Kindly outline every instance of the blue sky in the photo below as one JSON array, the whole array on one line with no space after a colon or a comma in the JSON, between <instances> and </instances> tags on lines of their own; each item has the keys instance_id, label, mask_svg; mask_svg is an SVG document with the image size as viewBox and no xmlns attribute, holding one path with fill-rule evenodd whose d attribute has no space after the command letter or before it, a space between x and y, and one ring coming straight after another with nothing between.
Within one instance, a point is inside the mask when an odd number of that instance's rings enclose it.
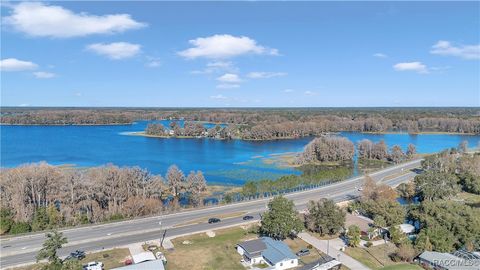
<instances>
[{"instance_id":1,"label":"blue sky","mask_svg":"<svg viewBox=\"0 0 480 270\"><path fill-rule=\"evenodd\" d=\"M480 106L480 2L204 2L57 2L2 2L1 57L1 106L137 106L160 107L265 107L420 106Z\"/></svg>"}]
</instances>

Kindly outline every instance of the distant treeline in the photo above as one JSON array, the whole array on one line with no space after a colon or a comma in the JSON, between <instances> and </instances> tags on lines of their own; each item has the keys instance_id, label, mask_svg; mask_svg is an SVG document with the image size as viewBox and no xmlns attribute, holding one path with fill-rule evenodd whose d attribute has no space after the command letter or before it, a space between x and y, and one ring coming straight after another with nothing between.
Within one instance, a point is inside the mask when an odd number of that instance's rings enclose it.
<instances>
[{"instance_id":1,"label":"distant treeline","mask_svg":"<svg viewBox=\"0 0 480 270\"><path fill-rule=\"evenodd\" d=\"M305 108L297 109L293 108L277 109L173 109L109 108L98 109L88 108L46 108L42 109L26 108L2 108L1 119L2 124L68 125L83 124L127 124L139 120L155 120L164 119L194 121L206 121L216 123L224 123L229 125L230 132L234 138L261 140L313 136L328 132L348 131L367 132L407 132L411 133L428 132L444 132L480 134L480 108L329 108Z\"/></svg>"},{"instance_id":2,"label":"distant treeline","mask_svg":"<svg viewBox=\"0 0 480 270\"><path fill-rule=\"evenodd\" d=\"M174 165L168 169L165 179L159 175L152 175L148 171L135 167L126 167L122 168L111 165L86 169L77 169L61 168L42 163L38 163L0 170L0 189L1 209L0 233L18 233L48 229L62 226L82 224L162 213L179 207L179 199L186 200L189 205L194 206L201 205L206 186L206 180L201 172L190 172L187 177Z\"/></svg>"}]
</instances>

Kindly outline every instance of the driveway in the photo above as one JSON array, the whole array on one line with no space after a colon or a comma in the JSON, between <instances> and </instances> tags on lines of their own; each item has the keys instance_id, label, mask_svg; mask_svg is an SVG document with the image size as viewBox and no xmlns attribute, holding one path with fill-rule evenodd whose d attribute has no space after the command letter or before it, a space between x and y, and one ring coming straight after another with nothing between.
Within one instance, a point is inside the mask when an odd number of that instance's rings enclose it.
<instances>
[{"instance_id":1,"label":"driveway","mask_svg":"<svg viewBox=\"0 0 480 270\"><path fill-rule=\"evenodd\" d=\"M332 239L328 241L326 240L321 240L307 233L303 232L297 236L309 244L326 254L336 259L349 268L353 270L370 270L370 269L358 261L349 256L339 249L345 245L342 240L338 238Z\"/></svg>"}]
</instances>

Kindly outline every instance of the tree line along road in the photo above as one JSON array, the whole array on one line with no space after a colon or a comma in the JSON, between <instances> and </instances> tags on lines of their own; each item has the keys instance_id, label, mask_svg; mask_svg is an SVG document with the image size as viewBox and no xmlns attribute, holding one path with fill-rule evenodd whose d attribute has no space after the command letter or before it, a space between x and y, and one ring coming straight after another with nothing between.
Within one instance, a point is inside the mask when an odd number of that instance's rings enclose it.
<instances>
[{"instance_id":1,"label":"tree line along road","mask_svg":"<svg viewBox=\"0 0 480 270\"><path fill-rule=\"evenodd\" d=\"M149 217L126 221L75 228L61 230L68 239L69 243L60 250L59 255L64 256L73 251L79 249L89 252L160 238L165 229L167 237L171 237L203 231L208 229L212 229L244 223L242 217L227 218L216 224L209 224L205 223L177 226L193 220L238 212L247 212L254 216L255 220L259 220L259 214L266 210L266 206L270 198L266 198L226 205L186 211L160 216ZM0 264L2 269L35 261L36 252L40 249L45 239L44 232L15 237L1 237ZM308 201L323 198L328 198L339 202L349 200L359 195L358 187L362 185L364 177L360 176L315 189L287 194L283 195L288 199L293 200L298 210L304 210ZM411 180L416 174L412 169L417 168L421 165L421 158L381 170L369 175L374 179L391 186L396 186L401 183Z\"/></svg>"}]
</instances>

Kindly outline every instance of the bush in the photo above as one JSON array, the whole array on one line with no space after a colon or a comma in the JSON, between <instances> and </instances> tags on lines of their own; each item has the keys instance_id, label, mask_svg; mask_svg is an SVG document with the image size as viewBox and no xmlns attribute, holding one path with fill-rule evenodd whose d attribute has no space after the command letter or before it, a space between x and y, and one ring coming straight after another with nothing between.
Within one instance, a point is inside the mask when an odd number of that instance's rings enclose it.
<instances>
[{"instance_id":1,"label":"bush","mask_svg":"<svg viewBox=\"0 0 480 270\"><path fill-rule=\"evenodd\" d=\"M111 215L109 219L111 221L121 220L125 218L124 217L122 214L118 213Z\"/></svg>"},{"instance_id":2,"label":"bush","mask_svg":"<svg viewBox=\"0 0 480 270\"><path fill-rule=\"evenodd\" d=\"M33 231L41 231L47 229L49 222L48 215L45 207L40 207L36 209L33 219L32 223L31 228Z\"/></svg>"},{"instance_id":3,"label":"bush","mask_svg":"<svg viewBox=\"0 0 480 270\"><path fill-rule=\"evenodd\" d=\"M11 226L10 231L11 234L15 234L26 233L31 231L31 225L26 222L16 222Z\"/></svg>"},{"instance_id":4,"label":"bush","mask_svg":"<svg viewBox=\"0 0 480 270\"><path fill-rule=\"evenodd\" d=\"M7 209L3 208L1 209L0 210L0 234L4 234L8 232L14 222L12 218L12 214L10 210L11 209Z\"/></svg>"},{"instance_id":5,"label":"bush","mask_svg":"<svg viewBox=\"0 0 480 270\"><path fill-rule=\"evenodd\" d=\"M367 241L365 245L365 247L369 248L370 247L374 244L370 241Z\"/></svg>"}]
</instances>

